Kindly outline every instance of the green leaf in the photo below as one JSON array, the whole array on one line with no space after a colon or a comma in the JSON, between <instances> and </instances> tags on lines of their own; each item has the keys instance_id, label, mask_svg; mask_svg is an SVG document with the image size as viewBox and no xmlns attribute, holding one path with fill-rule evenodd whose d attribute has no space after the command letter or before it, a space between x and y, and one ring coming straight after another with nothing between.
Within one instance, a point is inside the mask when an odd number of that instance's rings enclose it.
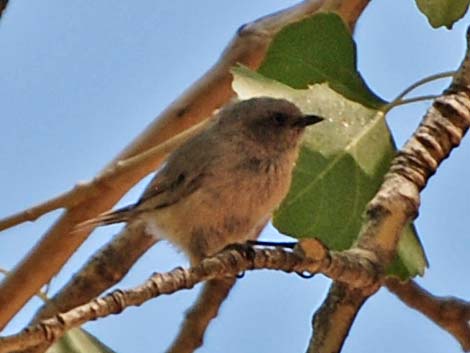
<instances>
[{"instance_id":1,"label":"green leaf","mask_svg":"<svg viewBox=\"0 0 470 353\"><path fill-rule=\"evenodd\" d=\"M306 130L298 161L294 170L292 184L289 193L275 214L273 223L280 232L297 238L314 237L321 239L330 249L340 250L349 248L357 237L361 224L361 216L366 204L376 193L396 151L389 131L382 113L347 99L334 91L326 84L315 84L306 89L297 90L242 67L233 69L234 76L233 87L241 99L246 99L259 96L268 96L288 99L297 105L304 113L315 114L325 117L326 121ZM426 261L414 228L410 226L406 230L401 239L398 252L401 259L394 264L392 273L404 279L424 272Z\"/></svg>"},{"instance_id":2,"label":"green leaf","mask_svg":"<svg viewBox=\"0 0 470 353\"><path fill-rule=\"evenodd\" d=\"M298 89L305 88L314 83L328 82L333 89L350 99L372 108L377 108L384 104L383 100L377 96L368 88L357 69L355 44L346 26L338 15L330 13L320 13L302 21L294 23L284 28L276 35L258 72L266 76Z\"/></svg>"},{"instance_id":3,"label":"green leaf","mask_svg":"<svg viewBox=\"0 0 470 353\"><path fill-rule=\"evenodd\" d=\"M444 26L451 30L454 23L464 16L468 9L470 0L416 0L416 3L419 9L427 18L432 27L436 28Z\"/></svg>"},{"instance_id":4,"label":"green leaf","mask_svg":"<svg viewBox=\"0 0 470 353\"><path fill-rule=\"evenodd\" d=\"M79 328L74 329L70 330L48 349L46 353L115 353L114 351L102 343L95 337L86 331Z\"/></svg>"}]
</instances>

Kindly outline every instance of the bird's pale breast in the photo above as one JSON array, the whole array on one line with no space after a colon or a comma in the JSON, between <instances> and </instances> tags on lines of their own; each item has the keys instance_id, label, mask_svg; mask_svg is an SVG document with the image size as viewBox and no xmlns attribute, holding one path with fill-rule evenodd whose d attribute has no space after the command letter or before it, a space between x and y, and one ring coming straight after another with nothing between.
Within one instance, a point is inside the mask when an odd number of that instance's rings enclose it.
<instances>
[{"instance_id":1,"label":"bird's pale breast","mask_svg":"<svg viewBox=\"0 0 470 353\"><path fill-rule=\"evenodd\" d=\"M200 261L204 257L213 254L221 250L226 246L233 243L240 243L257 236L258 228L264 224L285 196L290 186L292 166L296 157L296 150L279 158L262 158L242 156L236 160L221 163L214 169L212 174L205 177L203 185L190 195L170 206L148 215L143 215L150 231L169 240L187 254L193 263Z\"/></svg>"}]
</instances>

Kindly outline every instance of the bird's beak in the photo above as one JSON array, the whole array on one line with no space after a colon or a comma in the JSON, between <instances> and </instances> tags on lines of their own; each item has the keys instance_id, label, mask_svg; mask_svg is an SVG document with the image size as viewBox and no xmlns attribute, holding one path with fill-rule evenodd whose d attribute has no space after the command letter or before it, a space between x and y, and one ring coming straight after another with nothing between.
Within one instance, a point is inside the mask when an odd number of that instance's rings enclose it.
<instances>
[{"instance_id":1,"label":"bird's beak","mask_svg":"<svg viewBox=\"0 0 470 353\"><path fill-rule=\"evenodd\" d=\"M316 115L304 115L304 116L300 118L295 122L295 126L302 127L304 127L318 123L324 120L324 118Z\"/></svg>"}]
</instances>

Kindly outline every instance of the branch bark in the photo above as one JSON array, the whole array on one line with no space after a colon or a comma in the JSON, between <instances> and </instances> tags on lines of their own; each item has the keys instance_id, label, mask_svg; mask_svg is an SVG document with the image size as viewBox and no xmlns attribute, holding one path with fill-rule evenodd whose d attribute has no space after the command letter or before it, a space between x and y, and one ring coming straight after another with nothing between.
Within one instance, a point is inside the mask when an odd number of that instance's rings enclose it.
<instances>
[{"instance_id":1,"label":"branch bark","mask_svg":"<svg viewBox=\"0 0 470 353\"><path fill-rule=\"evenodd\" d=\"M145 225L138 223L134 223L131 228L127 227L122 230L109 245L105 245L93 256L88 261L73 277L68 284L49 300L45 304L38 313L32 323L36 323L57 313L67 311L71 308L81 305L98 296L103 292L117 283L126 275L134 263L153 245L159 240L145 232Z\"/></svg>"},{"instance_id":2,"label":"branch bark","mask_svg":"<svg viewBox=\"0 0 470 353\"><path fill-rule=\"evenodd\" d=\"M328 251L322 244L311 239L302 241L294 251L287 251L280 248L270 249L265 248L259 249L248 246L231 247L213 257L204 259L200 264L189 269L178 268L170 272L162 274L156 273L143 284L130 290L116 290L102 297L63 313L57 314L51 318L43 320L36 325L25 328L18 334L6 337L0 338L0 353L22 350L45 343L52 343L63 335L67 330L81 325L90 320L94 320L113 314L118 314L128 307L141 305L148 300L164 294L170 294L183 289L190 289L195 285L200 282L236 276L239 272L257 269L274 269L289 272L299 272L322 273L338 281L346 283L355 288L370 287L376 285L378 276L377 269L366 253ZM214 313L209 310L206 314L213 317Z\"/></svg>"},{"instance_id":3,"label":"branch bark","mask_svg":"<svg viewBox=\"0 0 470 353\"><path fill-rule=\"evenodd\" d=\"M443 160L448 157L453 148L457 147L470 125L470 28L467 34L467 54L449 88L439 97L434 102L418 128L394 159L379 191L366 207L364 222L355 248L366 250L375 254L379 264L385 268L393 259L403 227L417 215L420 202L420 192ZM312 352L325 353L339 352L348 333L351 325L362 303L357 297L357 291L334 283L331 291L321 309L328 308L329 312L315 315L313 322L313 336L308 350ZM355 298L356 305L353 310L345 310L343 305L348 305L348 298ZM330 325L321 325L320 318L329 317ZM364 302L374 291L362 293ZM336 292L341 292L342 299L337 298ZM321 342L329 342L328 346ZM349 325L342 325L347 321Z\"/></svg>"},{"instance_id":4,"label":"branch bark","mask_svg":"<svg viewBox=\"0 0 470 353\"><path fill-rule=\"evenodd\" d=\"M334 283L331 287L328 294L329 300L325 300L321 306L314 315L312 321L313 331L319 333L312 337L307 349L307 353L327 352L334 352L343 345L347 335L344 335L344 332L349 332L349 328L356 316L365 301L365 297L360 289L348 290L347 285L340 283Z\"/></svg>"}]
</instances>

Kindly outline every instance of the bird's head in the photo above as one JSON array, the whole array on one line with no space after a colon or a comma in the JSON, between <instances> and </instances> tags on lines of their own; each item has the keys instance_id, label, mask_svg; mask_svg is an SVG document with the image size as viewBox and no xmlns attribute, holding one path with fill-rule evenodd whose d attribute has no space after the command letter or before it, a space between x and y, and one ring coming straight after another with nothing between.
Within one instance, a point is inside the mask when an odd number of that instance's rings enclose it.
<instances>
[{"instance_id":1,"label":"bird's head","mask_svg":"<svg viewBox=\"0 0 470 353\"><path fill-rule=\"evenodd\" d=\"M273 149L281 151L297 146L304 130L307 126L315 124L324 119L315 115L304 115L296 105L284 99L278 99L266 97L262 97L241 101L224 108L219 116L219 124L222 129L233 133L242 134L259 144L268 149Z\"/></svg>"}]
</instances>

